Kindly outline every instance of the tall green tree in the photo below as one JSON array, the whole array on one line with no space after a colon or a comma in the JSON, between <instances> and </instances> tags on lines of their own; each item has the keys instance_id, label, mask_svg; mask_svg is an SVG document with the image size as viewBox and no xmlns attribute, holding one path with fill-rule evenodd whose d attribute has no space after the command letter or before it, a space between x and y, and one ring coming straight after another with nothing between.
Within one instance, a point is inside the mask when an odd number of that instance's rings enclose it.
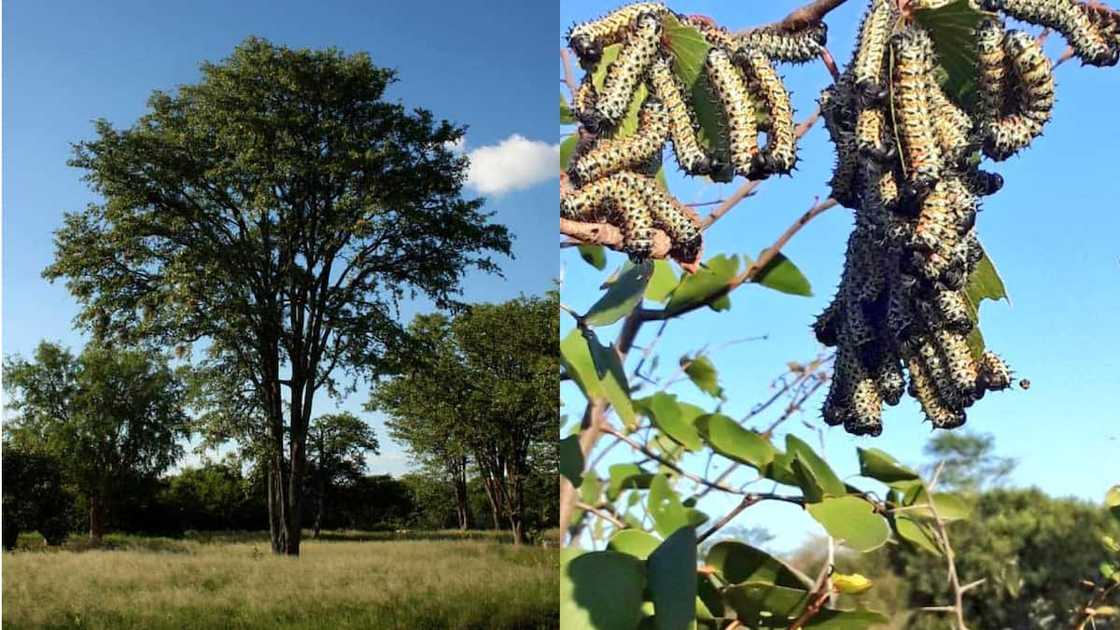
<instances>
[{"instance_id":1,"label":"tall green tree","mask_svg":"<svg viewBox=\"0 0 1120 630\"><path fill-rule=\"evenodd\" d=\"M473 386L470 374L466 370L451 332L451 320L442 314L417 315L409 328L410 335L422 343L424 352L412 366L398 377L378 383L372 391L367 410L381 409L389 412L385 422L392 439L404 445L428 473L450 486L454 499L458 528L468 530L473 520L468 487L468 472L471 459L465 412ZM499 524L496 512L492 524L498 529Z\"/></svg>"},{"instance_id":2,"label":"tall green tree","mask_svg":"<svg viewBox=\"0 0 1120 630\"><path fill-rule=\"evenodd\" d=\"M545 297L523 297L498 304L475 305L454 321L453 330L466 367L471 375L473 415L468 419L468 441L491 503L508 521L515 543L523 541L526 485L537 463L557 461L552 457L542 457L535 447L545 442L548 449L556 449L559 438L558 346L559 310L558 293L551 292ZM557 470L553 463L549 472Z\"/></svg>"},{"instance_id":3,"label":"tall green tree","mask_svg":"<svg viewBox=\"0 0 1120 630\"><path fill-rule=\"evenodd\" d=\"M952 432L942 431L933 436L922 451L932 461L924 469L931 474L939 468L938 485L944 488L972 492L999 486L1011 475L1017 463L1015 459L996 455L994 436L989 434L965 432Z\"/></svg>"},{"instance_id":4,"label":"tall green tree","mask_svg":"<svg viewBox=\"0 0 1120 630\"><path fill-rule=\"evenodd\" d=\"M207 415L227 437L247 435L268 462L271 546L276 553L299 554L309 424L317 394L354 386L352 377L379 373L407 354L407 338L394 318L402 298L424 295L438 307L452 307L467 269L498 270L491 256L510 252L507 229L490 223L482 201L461 196L468 161L450 149L465 129L383 98L396 72L375 66L365 53L346 55L337 50L293 50L250 37L221 63L203 63L201 80L171 93L153 92L145 115L126 130L98 120L95 139L76 144L72 165L85 171L85 179L105 201L69 215L56 235L55 261L44 271L47 279L63 278L82 306L78 321L99 336L185 346L202 341L206 351L200 367L221 378Z\"/></svg>"},{"instance_id":5,"label":"tall green tree","mask_svg":"<svg viewBox=\"0 0 1120 630\"><path fill-rule=\"evenodd\" d=\"M408 371L375 386L368 407L385 410L393 437L444 464L454 480L458 503L467 496L466 477L468 460L474 465L484 485L496 528L501 521L511 528L515 542L523 541L526 485L536 467L548 468L547 474L555 474L558 415L558 350L556 342L559 309L555 292L545 297L524 297L499 304L473 305L449 321L439 316L418 317L410 329L415 336L426 340L426 354ZM459 516L461 525L471 519L461 506Z\"/></svg>"},{"instance_id":6,"label":"tall green tree","mask_svg":"<svg viewBox=\"0 0 1120 630\"><path fill-rule=\"evenodd\" d=\"M330 487L346 478L355 479L360 478L366 467L365 456L366 452L379 453L379 444L372 428L352 413L341 412L317 417L309 427L309 453L314 465L316 512L313 529L315 539L319 537L326 508L326 496Z\"/></svg>"},{"instance_id":7,"label":"tall green tree","mask_svg":"<svg viewBox=\"0 0 1120 630\"><path fill-rule=\"evenodd\" d=\"M12 412L6 420L6 430L16 448L49 455L61 464L66 478L89 505L89 535L96 542L101 541L117 490L135 480L161 474L177 461L183 450L179 440L187 435L187 418L183 409L184 385L162 357L149 352L91 344L78 357L56 344L44 342L37 347L32 361L10 357L4 364L4 387L12 394L7 401Z\"/></svg>"}]
</instances>

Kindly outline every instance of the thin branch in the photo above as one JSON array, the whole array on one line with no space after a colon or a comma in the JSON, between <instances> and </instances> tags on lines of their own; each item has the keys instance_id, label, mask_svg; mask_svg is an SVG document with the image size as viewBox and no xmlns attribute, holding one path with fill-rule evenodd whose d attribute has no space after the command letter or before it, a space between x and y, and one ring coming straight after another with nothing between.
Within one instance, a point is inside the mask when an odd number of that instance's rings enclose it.
<instances>
[{"instance_id":1,"label":"thin branch","mask_svg":"<svg viewBox=\"0 0 1120 630\"><path fill-rule=\"evenodd\" d=\"M580 242L574 244L601 245L616 251L623 251L623 236L621 230L616 226L604 223L589 223L560 218L560 234ZM672 247L672 242L666 233L660 230L653 230L653 250L649 257L656 259L662 259L667 258Z\"/></svg>"},{"instance_id":2,"label":"thin branch","mask_svg":"<svg viewBox=\"0 0 1120 630\"><path fill-rule=\"evenodd\" d=\"M745 510L759 502L762 499L757 495L746 495L738 505L697 538L697 545L702 543L717 532Z\"/></svg>"},{"instance_id":3,"label":"thin branch","mask_svg":"<svg viewBox=\"0 0 1120 630\"><path fill-rule=\"evenodd\" d=\"M772 262L780 251L791 238L813 219L838 204L830 198L813 206L796 220L787 230L750 265L739 275L731 279L724 288L711 294L704 300L679 309L672 310L664 309L639 309L635 311L642 321L658 321L679 316L710 305L727 295L743 284L755 280L760 271Z\"/></svg>"},{"instance_id":4,"label":"thin branch","mask_svg":"<svg viewBox=\"0 0 1120 630\"><path fill-rule=\"evenodd\" d=\"M843 4L847 0L816 0L793 11L780 21L766 27L780 30L795 31L820 22L826 14Z\"/></svg>"},{"instance_id":5,"label":"thin branch","mask_svg":"<svg viewBox=\"0 0 1120 630\"><path fill-rule=\"evenodd\" d=\"M614 436L624 441L633 449L654 460L693 482L732 494L743 494L742 492L725 486L719 485L687 471L675 463L659 455L643 445L635 441L611 427L603 428L603 433Z\"/></svg>"},{"instance_id":6,"label":"thin branch","mask_svg":"<svg viewBox=\"0 0 1120 630\"><path fill-rule=\"evenodd\" d=\"M578 508L592 514L617 526L618 528L623 529L627 528L627 525L622 521L610 514L582 501L576 501L576 507Z\"/></svg>"}]
</instances>

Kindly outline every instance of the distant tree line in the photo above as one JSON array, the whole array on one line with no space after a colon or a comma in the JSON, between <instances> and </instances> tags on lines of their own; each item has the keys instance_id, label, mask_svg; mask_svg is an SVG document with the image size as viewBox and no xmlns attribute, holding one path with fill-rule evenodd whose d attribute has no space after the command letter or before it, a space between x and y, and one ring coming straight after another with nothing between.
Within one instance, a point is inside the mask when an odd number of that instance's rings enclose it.
<instances>
[{"instance_id":1,"label":"distant tree line","mask_svg":"<svg viewBox=\"0 0 1120 630\"><path fill-rule=\"evenodd\" d=\"M554 476L557 465L555 374L556 295L524 297L501 304L472 305L454 316L420 315L408 331L416 349L398 375L375 383L369 407L386 410L392 438L408 447L421 467L400 479L367 474L366 455L379 452L380 443L368 423L348 411L314 417L307 429L306 467L294 500L307 507L297 525L317 537L322 529L507 529L516 543L526 539L528 533L555 527L559 517ZM12 548L20 531L38 531L53 545L73 531L85 530L96 544L108 530L175 535L191 530L258 530L275 519L276 510L270 510L271 458L266 436L223 430L224 423L208 410L209 387L198 388L199 381L213 381L217 375L184 362L177 366L157 351L94 341L77 355L55 343L41 342L32 358L8 357L4 363L4 386L8 394L3 439L4 546ZM186 437L202 435L201 452L226 451L225 459L184 467Z\"/></svg>"}]
</instances>

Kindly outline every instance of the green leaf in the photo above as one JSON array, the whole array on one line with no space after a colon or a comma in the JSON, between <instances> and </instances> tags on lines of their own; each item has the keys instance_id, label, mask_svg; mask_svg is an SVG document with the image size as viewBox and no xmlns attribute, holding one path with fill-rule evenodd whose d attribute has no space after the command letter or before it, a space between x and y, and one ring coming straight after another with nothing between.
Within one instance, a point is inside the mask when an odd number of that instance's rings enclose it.
<instances>
[{"instance_id":1,"label":"green leaf","mask_svg":"<svg viewBox=\"0 0 1120 630\"><path fill-rule=\"evenodd\" d=\"M1005 286L994 265L985 252L973 271L968 278L965 290L967 301L970 307L970 316L973 322L979 324L979 307L984 299L998 300L1003 299L1009 299ZM978 325L973 328L966 340L974 357L979 357L984 350L984 341Z\"/></svg>"},{"instance_id":2,"label":"green leaf","mask_svg":"<svg viewBox=\"0 0 1120 630\"><path fill-rule=\"evenodd\" d=\"M606 265L606 257L605 248L600 245L579 245L577 248L582 259L590 265L599 270L603 270Z\"/></svg>"},{"instance_id":3,"label":"green leaf","mask_svg":"<svg viewBox=\"0 0 1120 630\"><path fill-rule=\"evenodd\" d=\"M761 550L738 541L722 541L713 546L708 553L704 563L715 568L728 584L737 584L747 582L759 582L800 589L812 589L813 581L799 571Z\"/></svg>"},{"instance_id":4,"label":"green leaf","mask_svg":"<svg viewBox=\"0 0 1120 630\"><path fill-rule=\"evenodd\" d=\"M635 401L638 406L645 411L657 428L666 435L690 451L696 451L700 449L702 444L699 434L691 419L686 416L676 399L675 395L659 392L651 396Z\"/></svg>"},{"instance_id":5,"label":"green leaf","mask_svg":"<svg viewBox=\"0 0 1120 630\"><path fill-rule=\"evenodd\" d=\"M848 611L824 609L819 612L802 627L806 629L825 630L866 630L870 628L877 627L890 622L889 618L878 612L867 610L852 610Z\"/></svg>"},{"instance_id":6,"label":"green leaf","mask_svg":"<svg viewBox=\"0 0 1120 630\"><path fill-rule=\"evenodd\" d=\"M606 284L607 291L588 311L584 318L585 323L590 326L604 326L612 324L625 317L640 304L647 285L653 273L653 263L647 260L636 266L628 261L614 279Z\"/></svg>"},{"instance_id":7,"label":"green leaf","mask_svg":"<svg viewBox=\"0 0 1120 630\"><path fill-rule=\"evenodd\" d=\"M727 288L732 279L736 276L739 265L739 260L737 256L728 257L722 254L708 260L703 268L692 274L685 276L671 296L666 309L671 313L676 313L700 303L707 301L716 293Z\"/></svg>"},{"instance_id":8,"label":"green leaf","mask_svg":"<svg viewBox=\"0 0 1120 630\"><path fill-rule=\"evenodd\" d=\"M697 611L697 618L701 620L713 621L724 616L726 608L719 588L712 576L705 574L698 574L698 596L696 605Z\"/></svg>"},{"instance_id":9,"label":"green leaf","mask_svg":"<svg viewBox=\"0 0 1120 630\"><path fill-rule=\"evenodd\" d=\"M754 628L763 619L777 622L776 626L767 623L767 627L777 627L784 628L789 625L789 620L803 612L810 599L810 592L806 590L773 585L769 583L752 581L727 587L724 591L725 600L736 612L740 620Z\"/></svg>"},{"instance_id":10,"label":"green leaf","mask_svg":"<svg viewBox=\"0 0 1120 630\"><path fill-rule=\"evenodd\" d=\"M948 522L967 518L971 510L966 501L959 495L948 493L933 493L932 497L933 505L936 509L938 515L943 521ZM930 495L923 485L916 493L908 494L906 504L912 508L905 511L908 516L920 518L934 518L933 511L926 507L930 505Z\"/></svg>"},{"instance_id":11,"label":"green leaf","mask_svg":"<svg viewBox=\"0 0 1120 630\"><path fill-rule=\"evenodd\" d=\"M890 455L877 448L857 448L860 465L861 475L881 481L891 487L903 492L914 485L922 483L919 475L911 469L901 464Z\"/></svg>"},{"instance_id":12,"label":"green leaf","mask_svg":"<svg viewBox=\"0 0 1120 630\"><path fill-rule=\"evenodd\" d=\"M916 19L929 33L934 42L939 64L945 71L942 87L951 98L966 108L971 108L975 98L976 68L977 64L974 31L983 14L970 6L969 0L955 0L935 9L916 11Z\"/></svg>"},{"instance_id":13,"label":"green leaf","mask_svg":"<svg viewBox=\"0 0 1120 630\"><path fill-rule=\"evenodd\" d=\"M568 102L561 93L560 98L560 124L563 125L577 123L571 112Z\"/></svg>"},{"instance_id":14,"label":"green leaf","mask_svg":"<svg viewBox=\"0 0 1120 630\"><path fill-rule=\"evenodd\" d=\"M662 537L668 537L682 527L690 524L690 518L689 509L684 507L681 503L678 495L671 487L667 478L664 474L658 474L651 480L647 509L654 522L655 529Z\"/></svg>"},{"instance_id":15,"label":"green leaf","mask_svg":"<svg viewBox=\"0 0 1120 630\"><path fill-rule=\"evenodd\" d=\"M820 523L833 538L856 551L867 552L880 547L889 539L890 529L885 519L874 512L874 506L869 502L857 496L825 497L821 502L808 504L807 509L811 516Z\"/></svg>"},{"instance_id":16,"label":"green leaf","mask_svg":"<svg viewBox=\"0 0 1120 630\"><path fill-rule=\"evenodd\" d=\"M607 491L608 500L614 501L618 498L623 490L632 489L644 489L648 488L653 476L641 468L638 464L632 463L613 464L609 469L609 485Z\"/></svg>"},{"instance_id":17,"label":"green leaf","mask_svg":"<svg viewBox=\"0 0 1120 630\"><path fill-rule=\"evenodd\" d=\"M800 482L796 474L793 469L793 462L796 458L796 453L790 452L780 452L775 449L774 458L762 474L767 478L782 484L793 486L799 486Z\"/></svg>"},{"instance_id":18,"label":"green leaf","mask_svg":"<svg viewBox=\"0 0 1120 630\"><path fill-rule=\"evenodd\" d=\"M696 533L692 527L683 527L668 537L647 559L647 579L648 591L654 606L654 627L660 630L687 630L692 627L696 614L696 601L698 590L696 567Z\"/></svg>"},{"instance_id":19,"label":"green leaf","mask_svg":"<svg viewBox=\"0 0 1120 630\"><path fill-rule=\"evenodd\" d=\"M607 136L613 138L619 138L631 135L636 131L638 124L638 113L642 103L646 98L648 92L644 82L635 89L627 112L620 121L618 127ZM622 48L622 44L614 44L604 48L601 58L592 72L592 81L597 93L602 93L607 71L612 62L616 59Z\"/></svg>"},{"instance_id":20,"label":"green leaf","mask_svg":"<svg viewBox=\"0 0 1120 630\"><path fill-rule=\"evenodd\" d=\"M721 414L709 414L699 417L694 424L703 438L718 454L740 463L748 465L760 471L764 470L775 458L775 450L768 439L753 431L744 428L731 418Z\"/></svg>"},{"instance_id":21,"label":"green leaf","mask_svg":"<svg viewBox=\"0 0 1120 630\"><path fill-rule=\"evenodd\" d=\"M654 262L654 271L652 277L647 285L645 296L648 299L656 302L663 303L668 300L670 295L676 288L678 284L678 279L672 268L671 264L665 260L659 259Z\"/></svg>"},{"instance_id":22,"label":"green leaf","mask_svg":"<svg viewBox=\"0 0 1120 630\"><path fill-rule=\"evenodd\" d=\"M822 485L815 473L799 456L795 455L791 463L791 468L797 481L797 485L801 488L805 501L809 503L817 503L824 499L825 493Z\"/></svg>"},{"instance_id":23,"label":"green leaf","mask_svg":"<svg viewBox=\"0 0 1120 630\"><path fill-rule=\"evenodd\" d=\"M608 542L607 549L630 555L644 561L661 544L661 540L649 533L636 529L624 529L615 533Z\"/></svg>"},{"instance_id":24,"label":"green leaf","mask_svg":"<svg viewBox=\"0 0 1120 630\"><path fill-rule=\"evenodd\" d=\"M578 134L574 133L563 140L560 145L560 171L564 171L568 168L569 162L578 144Z\"/></svg>"},{"instance_id":25,"label":"green leaf","mask_svg":"<svg viewBox=\"0 0 1120 630\"><path fill-rule=\"evenodd\" d=\"M786 451L795 455L797 459L811 471L824 495L837 497L847 495L847 490L845 485L826 462L805 442L790 433L786 437Z\"/></svg>"},{"instance_id":26,"label":"green leaf","mask_svg":"<svg viewBox=\"0 0 1120 630\"><path fill-rule=\"evenodd\" d=\"M580 330L574 329L560 343L560 361L565 371L580 388L587 400L604 399L609 401L619 416L627 426L632 426L637 418L629 397L629 388L620 365L608 369L600 373L593 358L589 341ZM595 341L596 353L600 356L604 355L603 348Z\"/></svg>"},{"instance_id":27,"label":"green leaf","mask_svg":"<svg viewBox=\"0 0 1120 630\"><path fill-rule=\"evenodd\" d=\"M933 536L926 525L904 515L897 515L895 518L895 530L899 537L917 547L939 556L941 555L941 551L937 545Z\"/></svg>"},{"instance_id":28,"label":"green leaf","mask_svg":"<svg viewBox=\"0 0 1120 630\"><path fill-rule=\"evenodd\" d=\"M1110 488L1106 494L1105 503L1111 513L1116 519L1120 520L1120 485L1117 485Z\"/></svg>"},{"instance_id":29,"label":"green leaf","mask_svg":"<svg viewBox=\"0 0 1120 630\"><path fill-rule=\"evenodd\" d=\"M810 283L798 267L780 252L757 273L753 282L780 292L788 294L808 297L813 295ZM750 259L745 256L745 265L750 266Z\"/></svg>"},{"instance_id":30,"label":"green leaf","mask_svg":"<svg viewBox=\"0 0 1120 630\"><path fill-rule=\"evenodd\" d=\"M718 374L714 365L709 358L702 356L690 359L687 355L682 357L680 363L685 373L699 389L713 397L723 399L723 391L718 382Z\"/></svg>"},{"instance_id":31,"label":"green leaf","mask_svg":"<svg viewBox=\"0 0 1120 630\"><path fill-rule=\"evenodd\" d=\"M642 617L641 610L645 585L645 571L643 562L629 555L613 551L600 551L584 553L573 558L564 550L561 557L560 608L560 624L566 628L636 628Z\"/></svg>"},{"instance_id":32,"label":"green leaf","mask_svg":"<svg viewBox=\"0 0 1120 630\"><path fill-rule=\"evenodd\" d=\"M584 466L584 459L580 444L578 435L572 435L560 440L559 444L560 468L560 472L564 477L568 478L575 487L579 487L582 482L582 473Z\"/></svg>"}]
</instances>

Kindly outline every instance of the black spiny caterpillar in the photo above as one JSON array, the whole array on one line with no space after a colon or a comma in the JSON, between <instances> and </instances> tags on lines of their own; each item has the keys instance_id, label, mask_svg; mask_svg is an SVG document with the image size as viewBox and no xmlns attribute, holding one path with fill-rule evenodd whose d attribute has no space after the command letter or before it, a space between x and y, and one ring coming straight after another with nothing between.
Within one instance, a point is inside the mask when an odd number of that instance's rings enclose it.
<instances>
[{"instance_id":1,"label":"black spiny caterpillar","mask_svg":"<svg viewBox=\"0 0 1120 630\"><path fill-rule=\"evenodd\" d=\"M686 103L683 89L673 73L668 60L659 57L650 68L649 82L653 95L662 102L669 116L669 131L678 165L689 175L701 175L709 173L710 161L698 142L696 134L696 123L691 109Z\"/></svg>"},{"instance_id":2,"label":"black spiny caterpillar","mask_svg":"<svg viewBox=\"0 0 1120 630\"><path fill-rule=\"evenodd\" d=\"M812 61L820 55L827 40L827 27L822 21L797 30L786 30L770 27L750 30L739 38L742 43L758 51L767 57L781 62L802 63Z\"/></svg>"},{"instance_id":3,"label":"black spiny caterpillar","mask_svg":"<svg viewBox=\"0 0 1120 630\"><path fill-rule=\"evenodd\" d=\"M736 52L735 60L746 72L752 83L757 85L767 109L768 121L766 144L761 153L761 172L788 174L794 167L796 160L796 138L792 104L789 93L782 82L780 77L764 54L749 47L745 47Z\"/></svg>"},{"instance_id":4,"label":"black spiny caterpillar","mask_svg":"<svg viewBox=\"0 0 1120 630\"><path fill-rule=\"evenodd\" d=\"M1081 3L1070 0L980 0L981 8L988 11L999 11L1020 20L1052 29L1060 33L1064 36L1077 57L1085 64L1097 66L1114 66L1120 58L1120 49L1115 42L1107 37L1108 33L1100 30L1100 22L1094 22Z\"/></svg>"},{"instance_id":5,"label":"black spiny caterpillar","mask_svg":"<svg viewBox=\"0 0 1120 630\"><path fill-rule=\"evenodd\" d=\"M599 19L576 25L569 30L568 37L569 46L577 55L585 66L598 62L605 47L622 42L626 39L639 16L646 14L661 16L669 12L663 4L648 2L638 2L621 7Z\"/></svg>"},{"instance_id":6,"label":"black spiny caterpillar","mask_svg":"<svg viewBox=\"0 0 1120 630\"><path fill-rule=\"evenodd\" d=\"M590 182L623 170L634 170L646 165L652 165L651 170L656 171L660 164L660 157L663 146L669 133L669 123L668 116L663 105L655 99L647 99L641 106L637 131L632 135L617 139L602 139L575 160L568 173L577 187L584 182Z\"/></svg>"},{"instance_id":7,"label":"black spiny caterpillar","mask_svg":"<svg viewBox=\"0 0 1120 630\"><path fill-rule=\"evenodd\" d=\"M731 162L736 172L745 177L754 177L759 169L754 157L759 153L757 128L754 111L742 75L732 61L728 53L720 48L711 48L708 53L704 68L709 82L727 118Z\"/></svg>"},{"instance_id":8,"label":"black spiny caterpillar","mask_svg":"<svg viewBox=\"0 0 1120 630\"><path fill-rule=\"evenodd\" d=\"M634 92L657 55L659 49L662 29L660 17L650 13L640 13L630 38L625 41L617 57L611 64L607 70L602 91L598 95L595 110L597 115L609 126L616 126L628 109Z\"/></svg>"},{"instance_id":9,"label":"black spiny caterpillar","mask_svg":"<svg viewBox=\"0 0 1120 630\"><path fill-rule=\"evenodd\" d=\"M898 127L897 132L903 146L909 184L919 193L929 189L939 178L942 165L942 154L933 129L929 100L929 86L932 80L930 76L933 64L933 46L928 34L922 29L915 26L895 34L891 40L894 57L894 109Z\"/></svg>"}]
</instances>

